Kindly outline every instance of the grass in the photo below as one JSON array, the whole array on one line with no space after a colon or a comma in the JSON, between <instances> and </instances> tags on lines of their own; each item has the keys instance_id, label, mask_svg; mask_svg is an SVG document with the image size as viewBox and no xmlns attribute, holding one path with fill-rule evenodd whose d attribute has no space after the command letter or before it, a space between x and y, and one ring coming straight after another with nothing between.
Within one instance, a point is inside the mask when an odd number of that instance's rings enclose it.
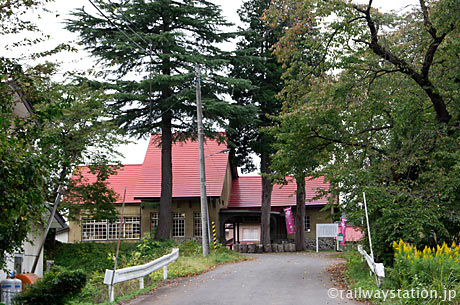
<instances>
[{"instance_id":1,"label":"grass","mask_svg":"<svg viewBox=\"0 0 460 305\"><path fill-rule=\"evenodd\" d=\"M169 240L161 242L145 238L141 243L125 243L120 250L119 259L119 268L146 263L170 252L174 247L178 247L180 255L178 259L168 266L168 280L195 275L211 270L217 265L251 259L251 258L230 250L224 247L213 249L207 257L203 257L201 245L192 242L178 243ZM103 282L105 269L112 269L116 244L82 243L78 244L60 244L50 257L55 260L55 264L69 269L82 269L90 275L89 280L82 293L70 303L74 305L109 304L108 299L108 287ZM115 285L115 303L135 297L159 286L163 280L163 270L159 269L144 278L144 289L139 291L139 280L132 280Z\"/></svg>"},{"instance_id":2,"label":"grass","mask_svg":"<svg viewBox=\"0 0 460 305\"><path fill-rule=\"evenodd\" d=\"M380 291L391 292L395 292L396 296L384 299L377 297L364 299L369 303L374 304L400 304L415 305L424 304L428 305L447 304L460 304L460 287L458 271L460 267L457 258L448 247L438 247L438 251L434 250L429 253L427 251L423 252L406 244L401 246L402 241L395 250L396 255L393 266L385 266L385 271L386 277L382 287L380 287ZM358 289L375 292L379 289L376 284L375 277L369 273L370 270L366 262L361 261L361 257L359 253L355 251L347 251L344 256L347 260L347 267L345 273L345 280L349 289L352 290ZM444 297L455 292L456 297L444 301ZM420 293L424 290L428 291L426 297L421 297ZM439 298L429 297L434 291ZM410 292L414 290L415 294L411 295L409 294L404 295L404 292ZM402 298L397 295L399 289L401 293ZM417 297L417 290L419 294Z\"/></svg>"}]
</instances>

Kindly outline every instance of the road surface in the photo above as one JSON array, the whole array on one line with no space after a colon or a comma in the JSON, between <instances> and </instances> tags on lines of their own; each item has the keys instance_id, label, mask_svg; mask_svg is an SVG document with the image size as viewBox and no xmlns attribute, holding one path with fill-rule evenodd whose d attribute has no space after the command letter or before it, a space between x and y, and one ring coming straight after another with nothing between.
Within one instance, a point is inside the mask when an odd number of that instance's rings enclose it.
<instances>
[{"instance_id":1,"label":"road surface","mask_svg":"<svg viewBox=\"0 0 460 305\"><path fill-rule=\"evenodd\" d=\"M169 305L221 305L246 304L251 305L286 304L290 305L297 304L315 305L328 304L332 305L343 304L362 304L352 300L328 297L328 289L334 287L326 270L332 263L337 263L338 259L334 258L327 254L305 253L273 253L271 254L253 254L256 260L220 266L210 272L189 278L179 279L170 285L166 285L123 304L140 305L154 304Z\"/></svg>"}]
</instances>

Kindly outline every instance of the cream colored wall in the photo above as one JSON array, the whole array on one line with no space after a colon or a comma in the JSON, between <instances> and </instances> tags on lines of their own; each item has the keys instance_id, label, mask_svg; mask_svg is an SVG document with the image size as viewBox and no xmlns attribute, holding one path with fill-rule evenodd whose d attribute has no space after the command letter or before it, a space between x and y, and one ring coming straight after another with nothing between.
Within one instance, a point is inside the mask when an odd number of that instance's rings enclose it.
<instances>
[{"instance_id":1,"label":"cream colored wall","mask_svg":"<svg viewBox=\"0 0 460 305\"><path fill-rule=\"evenodd\" d=\"M174 199L172 203L172 213L176 212L185 213L185 237L194 237L194 212L200 212L200 202L198 198L192 199ZM158 212L158 208L143 208L142 211L141 226L142 234L145 235L145 233L150 233L151 229L151 218L150 214L153 212ZM172 233L172 227L171 230Z\"/></svg>"},{"instance_id":2,"label":"cream colored wall","mask_svg":"<svg viewBox=\"0 0 460 305\"><path fill-rule=\"evenodd\" d=\"M32 267L36 257L40 243L44 234L44 227L41 225L33 225L31 232L28 233L27 238L31 241L23 243L23 251L14 254L18 256L22 256L22 266L21 273L31 272ZM42 248L36 269L34 273L38 275L39 277L43 277L43 250ZM14 255L6 257L6 267L9 272L12 272L14 269ZM7 274L2 270L0 270L0 280L6 278Z\"/></svg>"},{"instance_id":3,"label":"cream colored wall","mask_svg":"<svg viewBox=\"0 0 460 305\"><path fill-rule=\"evenodd\" d=\"M81 242L82 240L81 221L70 221L69 224L68 242L70 243L77 242ZM140 214L140 210L139 205L128 205L130 206L125 206L124 212L124 216L126 217L135 216L139 216ZM122 209L120 205L117 205L116 208L117 209L120 214ZM77 215L76 218L81 219L81 218L85 218L85 216L80 217L82 216ZM142 217L141 220L142 222Z\"/></svg>"},{"instance_id":4,"label":"cream colored wall","mask_svg":"<svg viewBox=\"0 0 460 305\"><path fill-rule=\"evenodd\" d=\"M321 211L322 207L311 207L307 206L306 209L306 216L310 216L310 232L306 232L305 235L306 238L316 238L316 224L332 223L330 222L332 222L330 218L328 218L328 215L330 215L330 210L325 211ZM295 239L295 234L291 234L287 235L288 240L289 239Z\"/></svg>"}]
</instances>

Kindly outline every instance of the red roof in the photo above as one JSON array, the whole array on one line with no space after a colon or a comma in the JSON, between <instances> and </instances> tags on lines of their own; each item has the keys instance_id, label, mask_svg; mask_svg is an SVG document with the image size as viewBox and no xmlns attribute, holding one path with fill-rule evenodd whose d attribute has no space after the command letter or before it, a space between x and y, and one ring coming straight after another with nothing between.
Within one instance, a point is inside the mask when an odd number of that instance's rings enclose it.
<instances>
[{"instance_id":1,"label":"red roof","mask_svg":"<svg viewBox=\"0 0 460 305\"><path fill-rule=\"evenodd\" d=\"M122 203L123 199L124 190L126 186L126 203L139 203L140 200L134 200L134 193L137 181L141 168L142 164L134 164L130 165L125 165L117 170L117 174L109 176L108 182L110 186L115 192L119 194L119 198L116 203ZM82 167L78 167L86 181L91 183L96 181L96 176L90 173L89 168L85 166L80 166Z\"/></svg>"},{"instance_id":2,"label":"red roof","mask_svg":"<svg viewBox=\"0 0 460 305\"><path fill-rule=\"evenodd\" d=\"M200 178L198 141L186 140L188 141L173 144L172 149L173 197L180 197L184 198L196 197L200 197ZM158 144L157 138L161 135L152 135L139 176L135 191L135 198L159 198L161 195L161 148ZM228 154L221 151L228 149L225 144L219 144L217 140L207 139L204 146L207 196L221 196L228 162Z\"/></svg>"},{"instance_id":3,"label":"red roof","mask_svg":"<svg viewBox=\"0 0 460 305\"><path fill-rule=\"evenodd\" d=\"M231 192L229 202L229 208L254 207L261 207L261 196L262 192L261 181L261 176L243 176L236 179L232 182ZM296 180L292 177L285 177L289 184L285 185L274 185L271 200L271 206L292 206L296 205L296 199L295 195L296 187ZM311 178L306 178L306 205L324 205L328 203L327 197L323 197L312 201L307 201L318 195L317 189L329 189L329 183L324 181L324 178L320 177L309 180Z\"/></svg>"}]
</instances>

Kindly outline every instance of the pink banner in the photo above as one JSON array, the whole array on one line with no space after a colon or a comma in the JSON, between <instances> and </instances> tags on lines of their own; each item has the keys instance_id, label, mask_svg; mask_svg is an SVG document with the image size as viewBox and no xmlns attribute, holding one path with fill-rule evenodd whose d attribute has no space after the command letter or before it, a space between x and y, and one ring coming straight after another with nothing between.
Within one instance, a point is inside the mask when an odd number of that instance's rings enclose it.
<instances>
[{"instance_id":1,"label":"pink banner","mask_svg":"<svg viewBox=\"0 0 460 305\"><path fill-rule=\"evenodd\" d=\"M345 245L346 233L346 224L347 218L343 217L341 219L341 223L339 229L339 234L340 232L343 236L343 240L341 242L340 240L340 245L343 246Z\"/></svg>"},{"instance_id":2,"label":"pink banner","mask_svg":"<svg viewBox=\"0 0 460 305\"><path fill-rule=\"evenodd\" d=\"M295 228L293 216L292 217L292 212L290 207L284 209L286 222L287 234L295 234Z\"/></svg>"}]
</instances>

